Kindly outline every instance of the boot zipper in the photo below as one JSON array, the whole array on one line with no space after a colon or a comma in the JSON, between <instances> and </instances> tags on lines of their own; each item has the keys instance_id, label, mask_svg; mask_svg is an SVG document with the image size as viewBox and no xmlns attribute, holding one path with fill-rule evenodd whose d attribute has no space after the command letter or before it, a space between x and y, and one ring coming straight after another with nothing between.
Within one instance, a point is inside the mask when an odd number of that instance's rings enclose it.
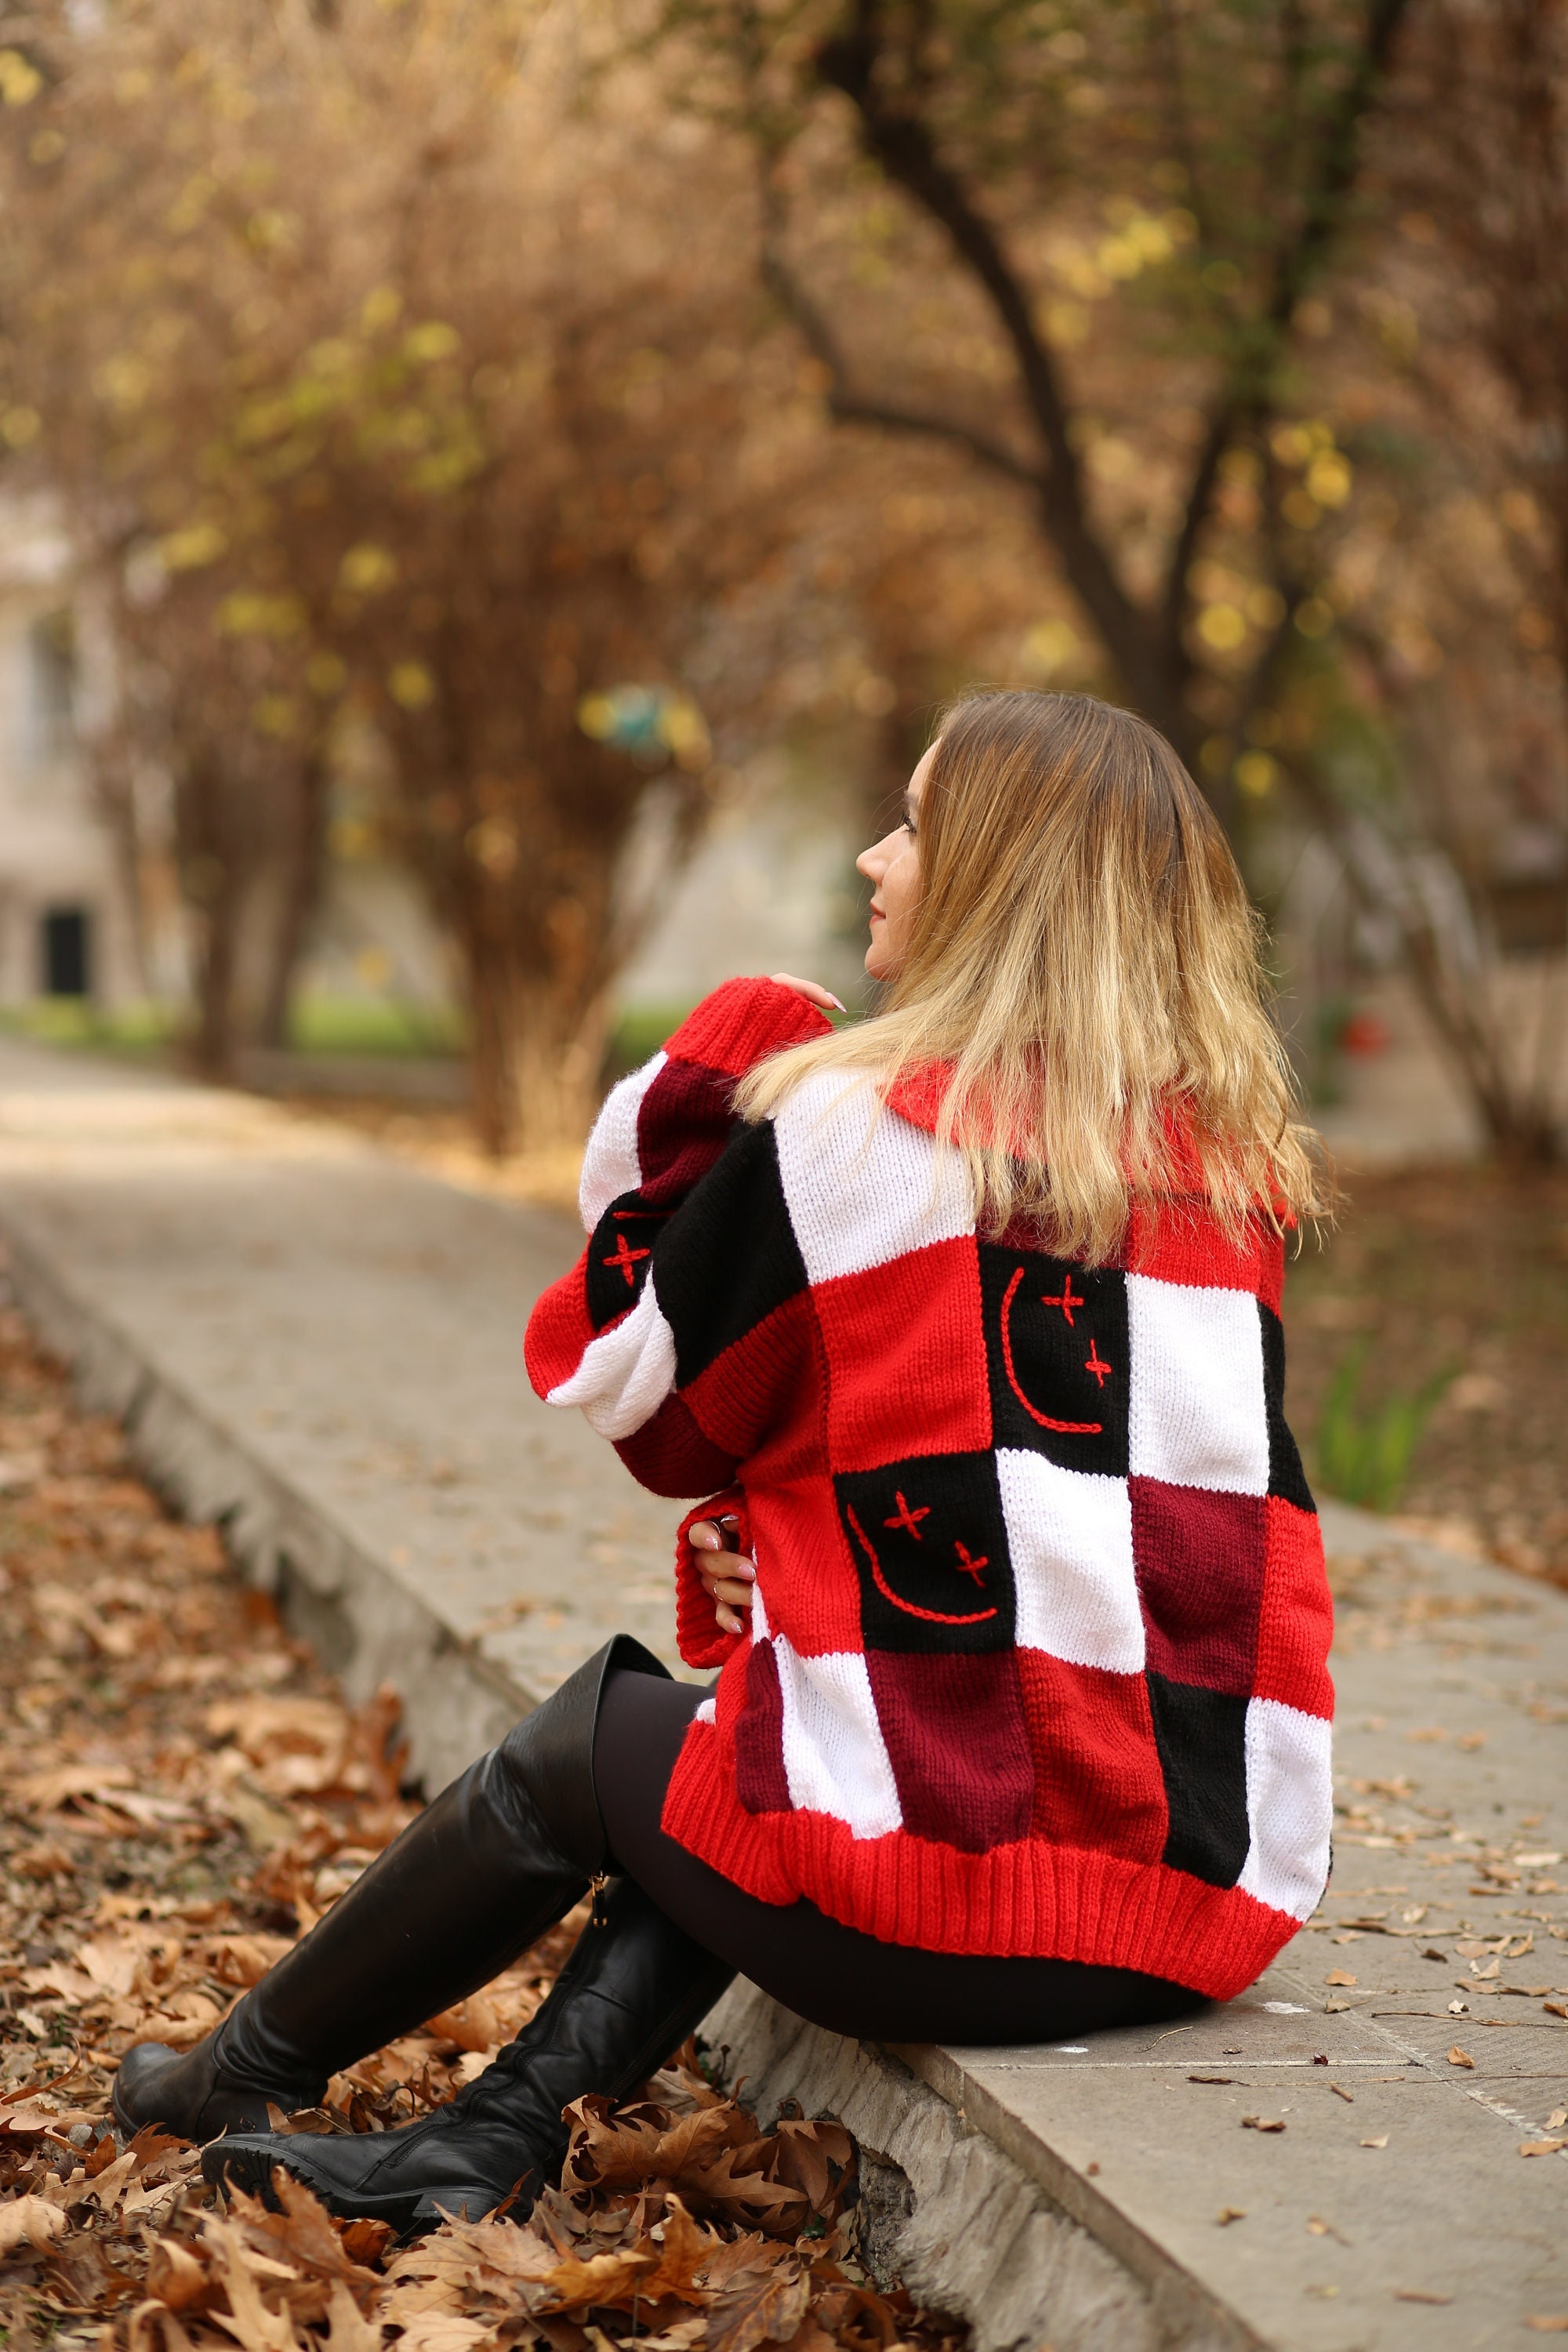
<instances>
[{"instance_id":1,"label":"boot zipper","mask_svg":"<svg viewBox=\"0 0 1568 2352\"><path fill-rule=\"evenodd\" d=\"M607 1916L602 1907L605 1891L608 1884L608 1874L602 1872L593 1875L590 1883L592 1898L590 1927L596 1929L603 1928L608 1925Z\"/></svg>"}]
</instances>

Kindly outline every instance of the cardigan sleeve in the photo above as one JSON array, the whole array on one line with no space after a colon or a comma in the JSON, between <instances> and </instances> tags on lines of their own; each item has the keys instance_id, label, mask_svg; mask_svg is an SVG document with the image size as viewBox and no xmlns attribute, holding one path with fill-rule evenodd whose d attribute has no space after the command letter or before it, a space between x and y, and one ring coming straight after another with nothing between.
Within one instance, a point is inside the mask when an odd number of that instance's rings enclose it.
<instances>
[{"instance_id":1,"label":"cardigan sleeve","mask_svg":"<svg viewBox=\"0 0 1568 2352\"><path fill-rule=\"evenodd\" d=\"M684 1375L698 1356L711 1361L710 1339L749 1325L759 1270L739 1238L772 1141L732 1116L734 1082L768 1054L827 1033L826 1017L790 990L766 980L736 980L706 998L646 1066L616 1087L595 1126L584 1158L579 1203L589 1243L572 1272L542 1294L529 1322L524 1353L532 1387L551 1404L579 1407L642 1484L659 1494L687 1497L728 1486L766 1421L766 1402L749 1381L745 1396L693 1397Z\"/></svg>"}]
</instances>

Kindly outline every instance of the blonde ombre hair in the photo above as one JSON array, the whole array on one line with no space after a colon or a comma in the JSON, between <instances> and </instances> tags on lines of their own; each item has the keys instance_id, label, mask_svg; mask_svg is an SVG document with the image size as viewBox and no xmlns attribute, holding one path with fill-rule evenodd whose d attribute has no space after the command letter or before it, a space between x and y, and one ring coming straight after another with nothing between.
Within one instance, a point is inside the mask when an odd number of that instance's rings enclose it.
<instances>
[{"instance_id":1,"label":"blonde ombre hair","mask_svg":"<svg viewBox=\"0 0 1568 2352\"><path fill-rule=\"evenodd\" d=\"M961 698L942 718L918 814L920 889L903 963L872 1018L763 1061L737 1089L737 1108L751 1121L768 1116L808 1075L835 1070L872 1076L880 1094L935 1065L949 1072L936 1133L964 1154L984 1231L1027 1220L1061 1253L1100 1264L1118 1253L1134 1202L1183 1199L1205 1205L1233 1233L1258 1210L1275 1223L1327 1214L1332 1199L1316 1136L1294 1120L1295 1087L1282 1044L1268 1009L1258 921L1219 823L1170 744L1137 716L1085 695L1016 691Z\"/></svg>"}]
</instances>

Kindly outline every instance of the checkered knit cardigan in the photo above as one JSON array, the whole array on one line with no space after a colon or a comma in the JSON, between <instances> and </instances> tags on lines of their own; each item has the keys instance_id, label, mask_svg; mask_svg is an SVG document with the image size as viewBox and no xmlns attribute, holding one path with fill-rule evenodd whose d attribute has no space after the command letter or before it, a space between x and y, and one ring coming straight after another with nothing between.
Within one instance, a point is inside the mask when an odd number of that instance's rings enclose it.
<instances>
[{"instance_id":1,"label":"checkered knit cardigan","mask_svg":"<svg viewBox=\"0 0 1568 2352\"><path fill-rule=\"evenodd\" d=\"M1014 1238L978 1239L960 1156L934 1140L935 1095L915 1088L879 1109L870 1086L835 1072L806 1082L763 1124L735 1120L732 1083L764 1054L823 1032L823 1017L782 986L748 979L721 987L606 1103L586 1151L581 1201L590 1243L575 1269L540 1298L526 1339L531 1381L552 1404L579 1407L655 1493L710 1496L681 1527L677 1562L678 1639L689 1664L723 1670L689 1730L665 1801L666 1831L736 1885L781 1906L805 1895L829 1915L884 1940L941 1951L1056 1957L1142 1969L1224 1999L1247 1985L1314 1909L1327 1877L1330 1824L1331 1613L1319 1525L1282 1411L1281 1241L1260 1218L1238 1247L1189 1203L1134 1219L1120 1262L1092 1270ZM749 1633L721 1633L685 1536L697 1517L734 1509L758 1575Z\"/></svg>"}]
</instances>

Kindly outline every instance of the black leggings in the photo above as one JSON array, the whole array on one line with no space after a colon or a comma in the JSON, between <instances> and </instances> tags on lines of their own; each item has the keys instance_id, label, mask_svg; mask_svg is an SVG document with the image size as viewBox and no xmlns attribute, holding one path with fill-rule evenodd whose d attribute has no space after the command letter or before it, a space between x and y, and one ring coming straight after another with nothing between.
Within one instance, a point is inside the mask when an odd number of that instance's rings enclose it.
<instances>
[{"instance_id":1,"label":"black leggings","mask_svg":"<svg viewBox=\"0 0 1568 2352\"><path fill-rule=\"evenodd\" d=\"M1201 1997L1172 1982L1135 1971L1060 1959L956 1955L885 1943L832 1919L803 1897L791 1906L773 1906L748 1895L677 1843L659 1825L667 1787L693 1712L707 1694L705 1687L623 1670L612 1675L604 1691L594 1750L595 1785L616 1869L634 1879L687 1933L797 2014L839 2034L887 2042L940 2042L963 2045L1035 2044L1107 2027L1163 2022L1203 2006Z\"/></svg>"}]
</instances>

